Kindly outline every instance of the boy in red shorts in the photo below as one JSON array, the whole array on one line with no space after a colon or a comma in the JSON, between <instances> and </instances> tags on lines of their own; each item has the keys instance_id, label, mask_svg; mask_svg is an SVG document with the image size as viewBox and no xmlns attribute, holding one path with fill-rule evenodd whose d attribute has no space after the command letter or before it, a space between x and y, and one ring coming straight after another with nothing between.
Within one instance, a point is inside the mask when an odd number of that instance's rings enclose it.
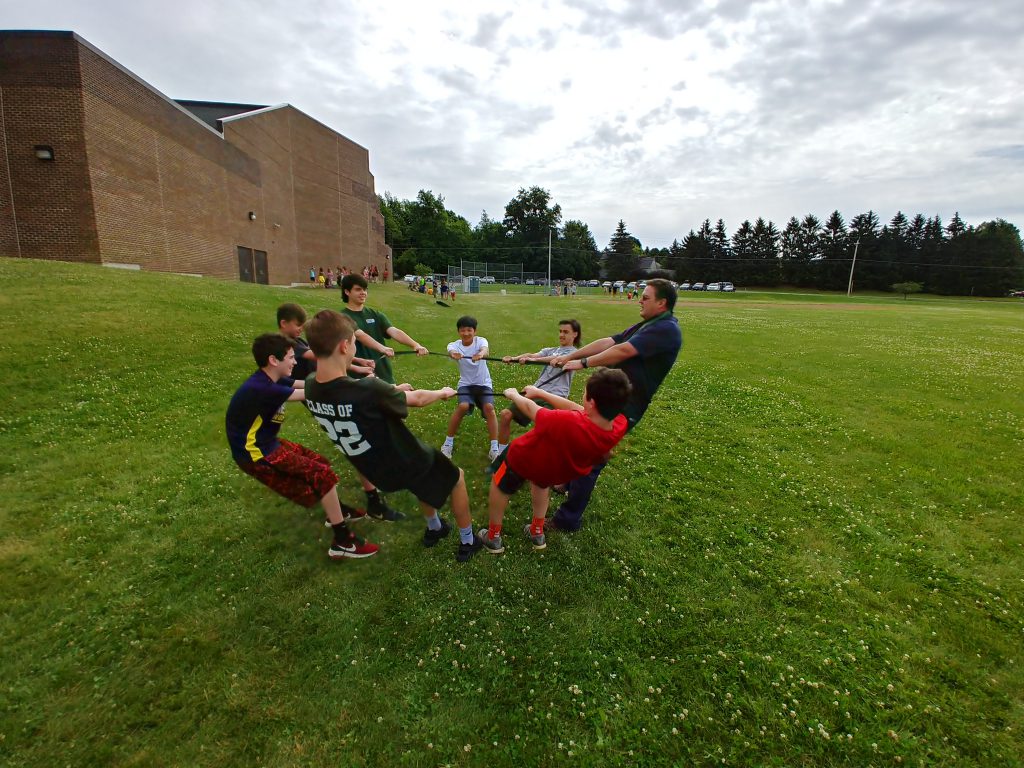
<instances>
[{"instance_id":1,"label":"boy in red shorts","mask_svg":"<svg viewBox=\"0 0 1024 768\"><path fill-rule=\"evenodd\" d=\"M333 559L370 557L378 552L378 546L361 540L350 531L345 523L337 490L338 479L326 459L298 444L277 437L284 417L285 402L303 400L304 382L290 377L296 362L292 341L279 334L265 334L254 340L252 352L259 369L242 384L231 399L226 416L226 432L233 457L240 468L280 495L307 508L320 501L334 533L334 540L327 554Z\"/></svg>"},{"instance_id":2,"label":"boy in red shorts","mask_svg":"<svg viewBox=\"0 0 1024 768\"><path fill-rule=\"evenodd\" d=\"M548 508L550 487L587 475L595 464L603 460L627 432L627 420L622 413L630 394L631 386L627 376L618 369L599 369L587 380L583 406L533 386L526 387L522 395L511 387L503 393L522 413L536 423L531 430L512 441L494 463L495 470L489 496L489 527L480 529L477 536L484 548L494 555L504 551L501 535L503 516L511 496L528 480L531 485L533 516L525 531L536 549L545 549L544 524ZM556 410L544 409L537 402L537 398L548 403Z\"/></svg>"}]
</instances>

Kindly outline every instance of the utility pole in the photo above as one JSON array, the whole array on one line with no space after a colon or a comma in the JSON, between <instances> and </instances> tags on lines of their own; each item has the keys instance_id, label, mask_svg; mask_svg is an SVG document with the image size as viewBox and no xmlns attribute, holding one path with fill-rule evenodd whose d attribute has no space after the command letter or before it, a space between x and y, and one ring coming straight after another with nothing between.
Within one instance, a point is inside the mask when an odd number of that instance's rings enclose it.
<instances>
[{"instance_id":1,"label":"utility pole","mask_svg":"<svg viewBox=\"0 0 1024 768\"><path fill-rule=\"evenodd\" d=\"M552 230L549 226L548 263L547 278L547 292L550 293L551 287L551 263L552 241Z\"/></svg>"},{"instance_id":2,"label":"utility pole","mask_svg":"<svg viewBox=\"0 0 1024 768\"><path fill-rule=\"evenodd\" d=\"M860 236L858 236L858 240L856 241L853 259L851 263L851 268L849 277L848 288L848 297L852 296L852 288L854 269L860 240Z\"/></svg>"}]
</instances>

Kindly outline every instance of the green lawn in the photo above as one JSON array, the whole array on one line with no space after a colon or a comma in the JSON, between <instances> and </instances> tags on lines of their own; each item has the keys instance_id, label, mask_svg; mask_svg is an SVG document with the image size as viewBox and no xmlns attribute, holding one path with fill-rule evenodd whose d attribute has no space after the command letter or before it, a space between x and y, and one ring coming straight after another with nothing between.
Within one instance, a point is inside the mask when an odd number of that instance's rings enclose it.
<instances>
[{"instance_id":1,"label":"green lawn","mask_svg":"<svg viewBox=\"0 0 1024 768\"><path fill-rule=\"evenodd\" d=\"M530 514L527 492L512 500L505 555L456 564L453 543L424 551L411 496L390 496L409 522L357 524L383 551L368 562L330 562L321 512L292 506L236 470L222 435L228 397L254 367L247 348L256 334L273 328L276 305L297 300L310 310L339 305L338 292L266 287L75 265L1 259L0 597L0 764L13 766L602 765L1018 765L1024 763L1024 489L1024 305L1019 302L753 294L681 296L684 352L641 425L626 439L600 480L583 532L552 537L543 554L515 534ZM370 303L435 351L456 338L455 317L476 314L495 355L555 344L558 319L577 316L589 341L637 320L637 305L593 296L460 295L451 309L397 286L372 286ZM465 419L453 459L466 470L475 520L484 523L486 430L482 419ZM282 434L326 453L340 470L342 499L362 503L354 475L299 404L291 404ZM396 374L420 387L455 385L455 366L442 358L398 357ZM451 403L412 413L410 427L429 442L440 445ZM530 383L537 369L492 366L496 387Z\"/></svg>"}]
</instances>

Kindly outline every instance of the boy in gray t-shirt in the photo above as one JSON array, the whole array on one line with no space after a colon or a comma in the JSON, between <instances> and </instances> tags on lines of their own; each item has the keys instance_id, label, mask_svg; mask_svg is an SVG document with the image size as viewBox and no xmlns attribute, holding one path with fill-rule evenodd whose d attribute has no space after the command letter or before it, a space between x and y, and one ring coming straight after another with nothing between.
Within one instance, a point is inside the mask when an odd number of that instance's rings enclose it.
<instances>
[{"instance_id":1,"label":"boy in gray t-shirt","mask_svg":"<svg viewBox=\"0 0 1024 768\"><path fill-rule=\"evenodd\" d=\"M502 362L509 363L530 361L537 362L549 362L555 358L573 353L581 342L581 325L576 319L559 321L559 346L544 348L535 353L504 357ZM566 373L560 368L546 367L535 382L534 386L552 394L568 399L571 386L573 373ZM527 426L532 422L513 404L499 412L498 443L499 454L508 445L511 433L511 424L512 420L523 426ZM544 401L536 400L543 407L550 407Z\"/></svg>"}]
</instances>

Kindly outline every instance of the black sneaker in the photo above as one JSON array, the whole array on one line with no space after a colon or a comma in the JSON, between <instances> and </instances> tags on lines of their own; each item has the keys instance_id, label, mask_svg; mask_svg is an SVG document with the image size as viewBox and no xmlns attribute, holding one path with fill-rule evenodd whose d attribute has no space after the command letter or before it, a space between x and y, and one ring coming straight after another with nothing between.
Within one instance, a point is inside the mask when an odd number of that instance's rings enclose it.
<instances>
[{"instance_id":1,"label":"black sneaker","mask_svg":"<svg viewBox=\"0 0 1024 768\"><path fill-rule=\"evenodd\" d=\"M367 513L372 519L379 521L394 522L404 520L406 516L402 513L392 508L385 503L381 502L378 504L371 504Z\"/></svg>"},{"instance_id":2,"label":"black sneaker","mask_svg":"<svg viewBox=\"0 0 1024 768\"><path fill-rule=\"evenodd\" d=\"M352 522L357 522L363 520L367 517L366 511L358 508L351 507L342 502L341 507L343 521L347 523ZM333 527L329 519L325 519L324 526L328 528Z\"/></svg>"},{"instance_id":3,"label":"black sneaker","mask_svg":"<svg viewBox=\"0 0 1024 768\"><path fill-rule=\"evenodd\" d=\"M425 531L423 537L423 543L425 547L433 547L442 539L448 536L451 531L451 527L449 523L440 517L441 528L437 530L433 530L428 527Z\"/></svg>"},{"instance_id":4,"label":"black sneaker","mask_svg":"<svg viewBox=\"0 0 1024 768\"><path fill-rule=\"evenodd\" d=\"M366 511L358 508L352 507L344 503L341 503L342 514L345 522L353 522L363 520L367 515Z\"/></svg>"},{"instance_id":5,"label":"black sneaker","mask_svg":"<svg viewBox=\"0 0 1024 768\"><path fill-rule=\"evenodd\" d=\"M467 562L481 549L483 545L478 539L474 538L472 543L467 544L460 541L456 557L458 562Z\"/></svg>"}]
</instances>

